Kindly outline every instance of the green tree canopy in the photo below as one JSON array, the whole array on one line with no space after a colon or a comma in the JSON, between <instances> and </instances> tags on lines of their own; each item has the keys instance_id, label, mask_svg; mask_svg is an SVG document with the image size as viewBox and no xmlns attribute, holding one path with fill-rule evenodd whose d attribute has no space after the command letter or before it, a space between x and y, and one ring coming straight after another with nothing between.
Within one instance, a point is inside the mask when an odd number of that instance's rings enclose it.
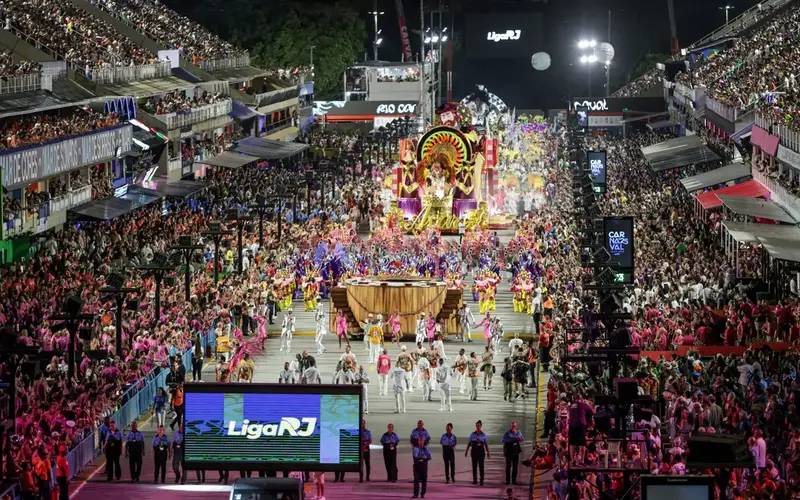
<instances>
[{"instance_id":1,"label":"green tree canopy","mask_svg":"<svg viewBox=\"0 0 800 500\"><path fill-rule=\"evenodd\" d=\"M340 97L342 92L342 76L346 67L361 58L366 47L367 33L363 17L353 6L353 2L314 0L303 2L290 1L236 0L210 0L199 7L200 2L184 0L169 2L179 11L239 46L248 50L255 65L266 68L279 67L307 66L310 62L310 47L314 45L315 83L315 95L322 98Z\"/></svg>"}]
</instances>

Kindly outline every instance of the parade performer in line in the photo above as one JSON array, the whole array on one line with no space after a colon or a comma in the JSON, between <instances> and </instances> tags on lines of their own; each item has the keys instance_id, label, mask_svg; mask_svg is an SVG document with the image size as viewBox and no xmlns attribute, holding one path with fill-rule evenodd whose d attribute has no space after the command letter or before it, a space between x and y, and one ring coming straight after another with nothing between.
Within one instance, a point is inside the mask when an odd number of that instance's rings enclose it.
<instances>
[{"instance_id":1,"label":"parade performer in line","mask_svg":"<svg viewBox=\"0 0 800 500\"><path fill-rule=\"evenodd\" d=\"M295 318L293 314L293 311L290 307L284 315L281 333L281 346L280 350L289 352L291 349L291 342L295 329Z\"/></svg>"},{"instance_id":2,"label":"parade performer in line","mask_svg":"<svg viewBox=\"0 0 800 500\"><path fill-rule=\"evenodd\" d=\"M529 272L525 270L521 270L515 277L510 290L514 293L513 304L514 312L529 314L532 314L532 293L534 286Z\"/></svg>"},{"instance_id":3,"label":"parade performer in line","mask_svg":"<svg viewBox=\"0 0 800 500\"><path fill-rule=\"evenodd\" d=\"M432 312L429 312L425 328L426 330L426 336L428 341L429 347L432 347L436 332L436 321L435 317Z\"/></svg>"},{"instance_id":4,"label":"parade performer in line","mask_svg":"<svg viewBox=\"0 0 800 500\"><path fill-rule=\"evenodd\" d=\"M495 298L497 285L500 281L499 277L494 271L487 270L478 274L475 278L475 286L480 298L479 304L480 306L479 310L482 315L488 312L494 312L496 308Z\"/></svg>"},{"instance_id":5,"label":"parade performer in line","mask_svg":"<svg viewBox=\"0 0 800 500\"><path fill-rule=\"evenodd\" d=\"M369 363L376 363L381 351L383 339L382 315L378 314L375 322L370 325L367 332L369 343Z\"/></svg>"},{"instance_id":6,"label":"parade performer in line","mask_svg":"<svg viewBox=\"0 0 800 500\"><path fill-rule=\"evenodd\" d=\"M491 345L492 341L493 320L491 316L490 312L486 311L484 318L474 327L482 326L485 340L487 345Z\"/></svg>"},{"instance_id":7,"label":"parade performer in line","mask_svg":"<svg viewBox=\"0 0 800 500\"><path fill-rule=\"evenodd\" d=\"M388 321L389 328L391 337L391 342L396 343L399 349L401 341L402 334L401 329L401 321L399 312L396 311L389 316Z\"/></svg>"},{"instance_id":8,"label":"parade performer in line","mask_svg":"<svg viewBox=\"0 0 800 500\"><path fill-rule=\"evenodd\" d=\"M419 344L424 342L426 338L426 322L425 313L422 311L416 325L415 336L415 344Z\"/></svg>"},{"instance_id":9,"label":"parade performer in line","mask_svg":"<svg viewBox=\"0 0 800 500\"><path fill-rule=\"evenodd\" d=\"M471 336L470 334L471 326L474 322L474 318L468 304L464 302L459 310L459 328L462 341L472 342Z\"/></svg>"},{"instance_id":10,"label":"parade performer in line","mask_svg":"<svg viewBox=\"0 0 800 500\"><path fill-rule=\"evenodd\" d=\"M326 352L326 349L323 344L324 337L327 333L327 316L324 311L324 306L322 303L318 303L315 315L316 328L315 335L315 340L317 347L317 353L322 354Z\"/></svg>"},{"instance_id":11,"label":"parade performer in line","mask_svg":"<svg viewBox=\"0 0 800 500\"><path fill-rule=\"evenodd\" d=\"M336 332L338 339L340 349L342 345L342 340L344 340L347 346L350 346L349 341L347 334L348 325L347 324L347 319L343 311L339 310L336 317Z\"/></svg>"},{"instance_id":12,"label":"parade performer in line","mask_svg":"<svg viewBox=\"0 0 800 500\"><path fill-rule=\"evenodd\" d=\"M305 308L305 311L310 312L315 311L319 297L320 285L321 279L315 270L307 270L303 283L303 292Z\"/></svg>"}]
</instances>

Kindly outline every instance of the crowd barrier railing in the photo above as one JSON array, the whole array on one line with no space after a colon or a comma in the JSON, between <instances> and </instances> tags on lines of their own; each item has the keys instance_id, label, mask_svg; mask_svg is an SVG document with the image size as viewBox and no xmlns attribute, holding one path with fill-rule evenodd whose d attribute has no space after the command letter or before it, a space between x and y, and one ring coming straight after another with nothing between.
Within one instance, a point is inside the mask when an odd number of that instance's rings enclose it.
<instances>
[{"instance_id":1,"label":"crowd barrier railing","mask_svg":"<svg viewBox=\"0 0 800 500\"><path fill-rule=\"evenodd\" d=\"M229 114L232 108L232 99L224 99L226 100L192 109L189 112L181 113L157 114L156 118L163 122L166 126L168 130L172 130L188 126L221 116Z\"/></svg>"},{"instance_id":2,"label":"crowd barrier railing","mask_svg":"<svg viewBox=\"0 0 800 500\"><path fill-rule=\"evenodd\" d=\"M20 498L22 493L19 483L14 483L9 485L4 489L0 491L0 498L4 499L8 498L12 500L16 500Z\"/></svg>"},{"instance_id":3,"label":"crowd barrier railing","mask_svg":"<svg viewBox=\"0 0 800 500\"><path fill-rule=\"evenodd\" d=\"M86 75L86 77L98 84L107 84L122 83L167 77L171 74L171 70L169 61L161 61L156 63L131 66L113 66L107 67L91 68Z\"/></svg>"},{"instance_id":4,"label":"crowd barrier railing","mask_svg":"<svg viewBox=\"0 0 800 500\"><path fill-rule=\"evenodd\" d=\"M780 136L780 144L796 152L800 152L800 131L790 127L770 116L768 111L757 110L755 116L755 125L769 132L771 128L771 134Z\"/></svg>"},{"instance_id":5,"label":"crowd barrier railing","mask_svg":"<svg viewBox=\"0 0 800 500\"><path fill-rule=\"evenodd\" d=\"M206 71L211 72L226 69L230 69L244 67L250 65L250 57L248 52L243 54L231 57L209 60L204 60L199 63L200 68Z\"/></svg>"},{"instance_id":6,"label":"crowd barrier railing","mask_svg":"<svg viewBox=\"0 0 800 500\"><path fill-rule=\"evenodd\" d=\"M36 73L32 73L13 76L0 80L0 95L12 94L16 93L36 91L42 89L42 77L41 73L37 72Z\"/></svg>"}]
</instances>

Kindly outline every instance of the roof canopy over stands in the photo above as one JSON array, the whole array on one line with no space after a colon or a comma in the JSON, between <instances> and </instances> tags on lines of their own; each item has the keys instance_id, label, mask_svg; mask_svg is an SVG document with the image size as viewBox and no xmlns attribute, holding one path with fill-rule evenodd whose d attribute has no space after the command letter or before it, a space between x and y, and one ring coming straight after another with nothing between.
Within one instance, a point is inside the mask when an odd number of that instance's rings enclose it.
<instances>
[{"instance_id":1,"label":"roof canopy over stands","mask_svg":"<svg viewBox=\"0 0 800 500\"><path fill-rule=\"evenodd\" d=\"M743 163L733 163L704 173L683 178L680 182L689 193L717 185L751 176L751 171L750 166Z\"/></svg>"},{"instance_id":2,"label":"roof canopy over stands","mask_svg":"<svg viewBox=\"0 0 800 500\"><path fill-rule=\"evenodd\" d=\"M725 195L730 197L751 198L756 198L768 195L770 191L756 180L749 180L744 182L730 186L697 194L696 198L699 204L706 210L716 208L721 206L723 202L718 195Z\"/></svg>"},{"instance_id":3,"label":"roof canopy over stands","mask_svg":"<svg viewBox=\"0 0 800 500\"><path fill-rule=\"evenodd\" d=\"M653 171L657 172L682 167L692 164L708 162L719 160L721 158L705 145L697 135L674 138L651 146L641 148L642 153Z\"/></svg>"},{"instance_id":4,"label":"roof canopy over stands","mask_svg":"<svg viewBox=\"0 0 800 500\"><path fill-rule=\"evenodd\" d=\"M779 205L769 200L757 198L749 198L733 197L725 195L720 195L719 197L726 208L738 215L743 215L751 217L774 220L780 222L793 224L797 221Z\"/></svg>"}]
</instances>

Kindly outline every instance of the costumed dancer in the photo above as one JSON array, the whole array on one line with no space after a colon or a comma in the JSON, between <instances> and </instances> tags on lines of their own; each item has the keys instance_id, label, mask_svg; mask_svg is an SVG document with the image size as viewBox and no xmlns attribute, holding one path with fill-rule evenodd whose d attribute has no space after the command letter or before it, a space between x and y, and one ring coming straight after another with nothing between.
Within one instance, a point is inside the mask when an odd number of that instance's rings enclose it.
<instances>
[{"instance_id":1,"label":"costumed dancer","mask_svg":"<svg viewBox=\"0 0 800 500\"><path fill-rule=\"evenodd\" d=\"M381 351L381 346L383 339L382 319L382 315L378 314L375 322L369 326L367 334L369 338L369 363L376 363Z\"/></svg>"},{"instance_id":2,"label":"costumed dancer","mask_svg":"<svg viewBox=\"0 0 800 500\"><path fill-rule=\"evenodd\" d=\"M484 317L475 327L482 326L483 328L484 338L487 345L491 345L492 339L492 333L493 321L490 313L487 311Z\"/></svg>"},{"instance_id":3,"label":"costumed dancer","mask_svg":"<svg viewBox=\"0 0 800 500\"><path fill-rule=\"evenodd\" d=\"M326 352L326 349L323 344L324 337L327 333L326 315L324 311L324 306L322 303L318 303L316 308L315 319L316 325L315 340L318 354L322 354Z\"/></svg>"},{"instance_id":4,"label":"costumed dancer","mask_svg":"<svg viewBox=\"0 0 800 500\"><path fill-rule=\"evenodd\" d=\"M453 366L457 381L459 386L459 393L463 395L466 393L466 376L467 358L465 349L461 348L459 353L454 362Z\"/></svg>"},{"instance_id":5,"label":"costumed dancer","mask_svg":"<svg viewBox=\"0 0 800 500\"><path fill-rule=\"evenodd\" d=\"M291 343L295 328L295 318L293 314L293 310L290 307L284 315L281 333L281 351L287 350L287 352L291 350Z\"/></svg>"},{"instance_id":6,"label":"costumed dancer","mask_svg":"<svg viewBox=\"0 0 800 500\"><path fill-rule=\"evenodd\" d=\"M370 381L367 373L364 368L364 365L360 365L357 373L355 374L354 381L355 384L360 384L362 388L363 398L363 405L364 413L368 415L368 385Z\"/></svg>"},{"instance_id":7,"label":"costumed dancer","mask_svg":"<svg viewBox=\"0 0 800 500\"><path fill-rule=\"evenodd\" d=\"M391 342L396 343L399 348L401 340L402 335L401 330L401 321L399 312L395 312L390 315L388 321L391 334Z\"/></svg>"},{"instance_id":8,"label":"costumed dancer","mask_svg":"<svg viewBox=\"0 0 800 500\"><path fill-rule=\"evenodd\" d=\"M371 327L374 323L374 317L372 313L368 313L367 320L361 324L363 335L364 350L368 353L370 349L369 346L369 331Z\"/></svg>"},{"instance_id":9,"label":"costumed dancer","mask_svg":"<svg viewBox=\"0 0 800 500\"><path fill-rule=\"evenodd\" d=\"M427 339L429 346L432 346L435 337L436 331L436 321L435 317L431 311L427 317L427 321L425 326L425 330Z\"/></svg>"},{"instance_id":10,"label":"costumed dancer","mask_svg":"<svg viewBox=\"0 0 800 500\"><path fill-rule=\"evenodd\" d=\"M319 283L321 279L316 273L317 272L307 270L307 273L303 285L303 293L304 297L305 311L310 312L315 311L318 302L320 286Z\"/></svg>"},{"instance_id":11,"label":"costumed dancer","mask_svg":"<svg viewBox=\"0 0 800 500\"><path fill-rule=\"evenodd\" d=\"M340 349L342 345L342 340L344 340L347 346L350 346L349 342L349 338L347 336L347 319L343 311L339 310L336 317L336 332L339 344Z\"/></svg>"},{"instance_id":12,"label":"costumed dancer","mask_svg":"<svg viewBox=\"0 0 800 500\"><path fill-rule=\"evenodd\" d=\"M474 318L468 304L464 302L459 310L459 322L461 337L461 341L472 342L471 336L470 334L471 326L474 322Z\"/></svg>"},{"instance_id":13,"label":"costumed dancer","mask_svg":"<svg viewBox=\"0 0 800 500\"><path fill-rule=\"evenodd\" d=\"M437 368L435 374L437 384L441 394L440 407L440 411L445 411L446 409L451 412L453 411L451 391L452 377L452 373L450 368L445 363L441 363Z\"/></svg>"},{"instance_id":14,"label":"costumed dancer","mask_svg":"<svg viewBox=\"0 0 800 500\"><path fill-rule=\"evenodd\" d=\"M415 344L419 344L425 342L426 334L426 322L425 313L422 311L416 325L415 336Z\"/></svg>"}]
</instances>

